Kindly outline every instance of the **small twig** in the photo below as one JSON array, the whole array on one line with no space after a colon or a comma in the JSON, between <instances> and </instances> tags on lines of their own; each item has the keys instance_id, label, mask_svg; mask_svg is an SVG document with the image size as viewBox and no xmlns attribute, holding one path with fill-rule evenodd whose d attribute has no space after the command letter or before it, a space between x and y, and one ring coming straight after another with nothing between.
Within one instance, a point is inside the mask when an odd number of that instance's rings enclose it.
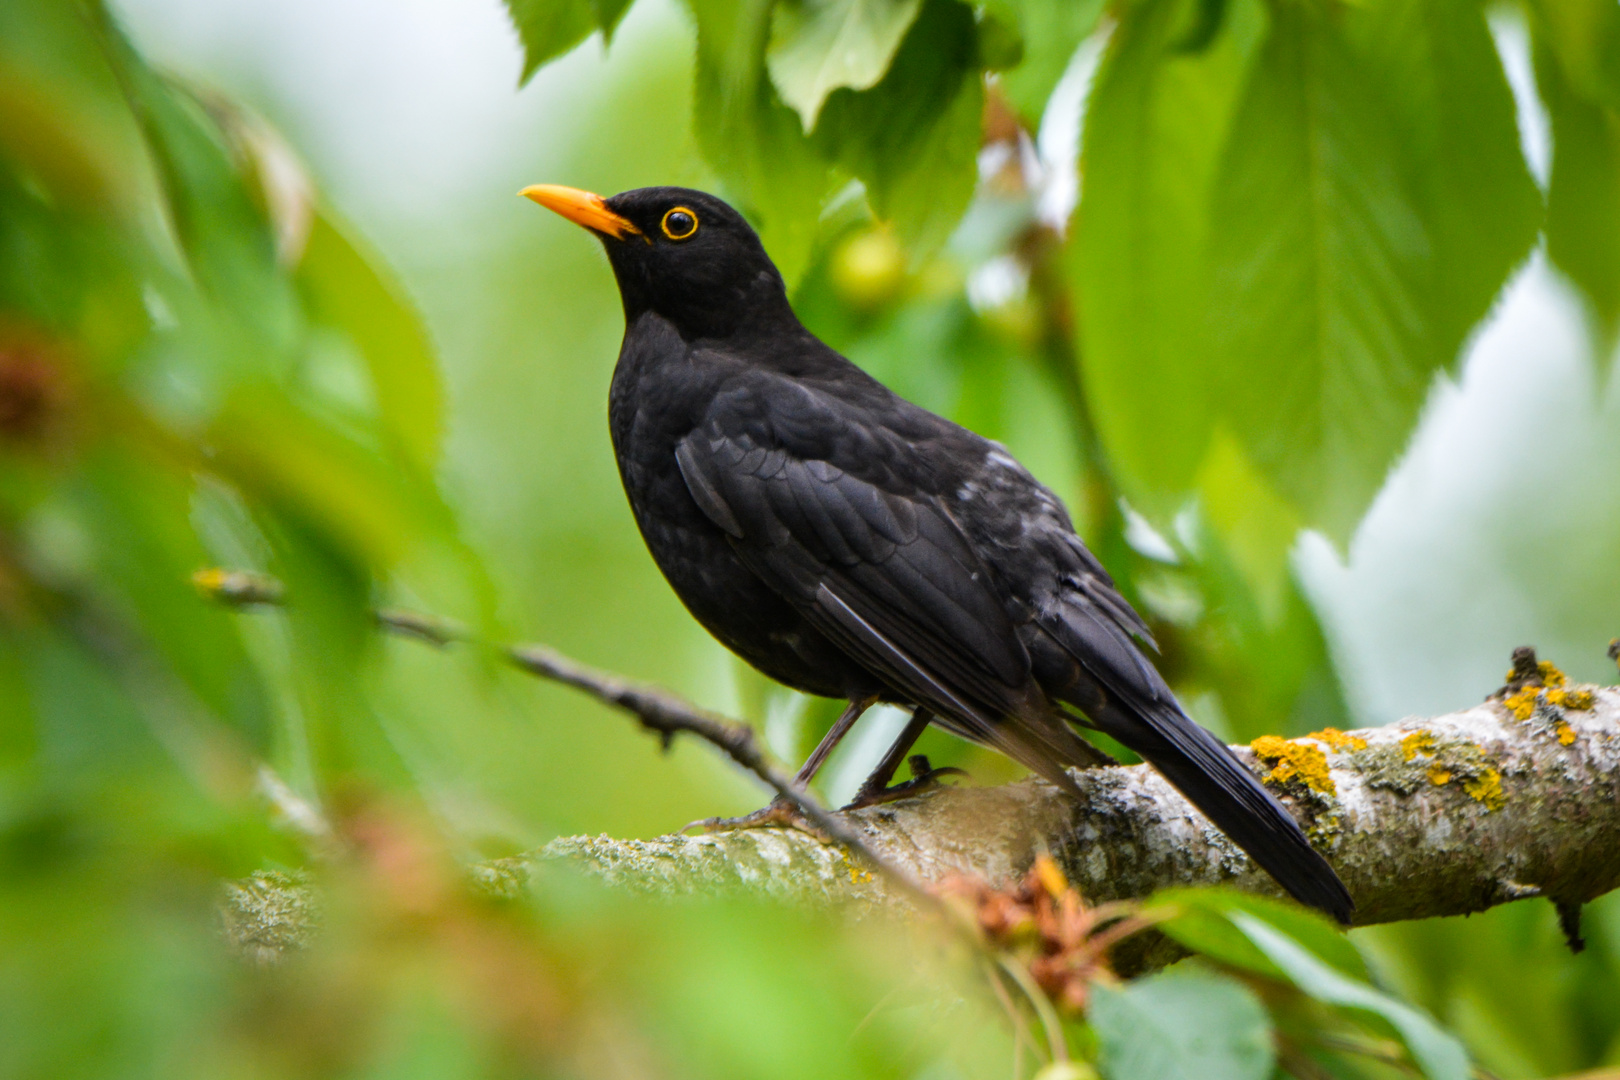
<instances>
[{"instance_id":1,"label":"small twig","mask_svg":"<svg viewBox=\"0 0 1620 1080\"><path fill-rule=\"evenodd\" d=\"M643 727L658 734L666 746L678 732L686 732L711 743L786 798L815 826L926 907L937 909L955 920L939 899L909 872L883 859L842 819L826 809L793 782L790 776L771 762L761 750L751 728L702 709L662 689L638 684L581 664L545 645L529 644L502 648L504 655L521 670L574 687L634 715Z\"/></svg>"},{"instance_id":2,"label":"small twig","mask_svg":"<svg viewBox=\"0 0 1620 1080\"><path fill-rule=\"evenodd\" d=\"M1015 1062L1014 1075L1021 1078L1022 1072L1017 1061L1017 1052L1026 1045L1037 1062L1041 1059L1040 1049L1029 1029L1029 1024L1010 996L998 973L999 963L987 964L986 979L1008 1017L1014 1032Z\"/></svg>"},{"instance_id":3,"label":"small twig","mask_svg":"<svg viewBox=\"0 0 1620 1080\"><path fill-rule=\"evenodd\" d=\"M500 645L484 642L459 624L420 613L391 608L374 612L379 627L403 637L441 647L456 643L478 644L493 648L516 668L530 674L568 685L635 716L643 728L658 734L666 750L676 734L686 732L714 745L789 801L813 825L924 908L936 911L954 926L960 923L954 912L909 872L880 857L845 821L822 806L764 755L750 727L714 714L661 689L636 683L582 664L543 644ZM208 568L193 575L192 582L207 597L240 608L283 604L284 590L274 578L252 573Z\"/></svg>"},{"instance_id":4,"label":"small twig","mask_svg":"<svg viewBox=\"0 0 1620 1080\"><path fill-rule=\"evenodd\" d=\"M331 826L318 808L300 796L267 764L260 763L256 776L256 786L279 818L294 829L319 850L327 850L337 846L337 839Z\"/></svg>"},{"instance_id":5,"label":"small twig","mask_svg":"<svg viewBox=\"0 0 1620 1080\"><path fill-rule=\"evenodd\" d=\"M1035 982L1027 967L1013 958L997 952L994 956L997 965L1017 986L1030 1003L1037 1015L1046 1034L1052 1062L1069 1061L1068 1048L1061 1021L1051 1000Z\"/></svg>"}]
</instances>

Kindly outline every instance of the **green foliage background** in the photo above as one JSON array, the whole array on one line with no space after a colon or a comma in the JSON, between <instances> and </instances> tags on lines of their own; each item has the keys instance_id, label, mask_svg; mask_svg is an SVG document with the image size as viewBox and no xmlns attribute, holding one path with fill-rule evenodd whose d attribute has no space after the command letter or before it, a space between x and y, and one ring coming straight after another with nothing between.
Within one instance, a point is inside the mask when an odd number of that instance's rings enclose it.
<instances>
[{"instance_id":1,"label":"green foliage background","mask_svg":"<svg viewBox=\"0 0 1620 1080\"><path fill-rule=\"evenodd\" d=\"M1495 615L1479 695L1530 629L1578 649L1572 672L1602 678L1600 626L1618 632L1617 396L1607 382L1620 306L1620 10L1603 0L1541 0L1489 10L1470 0L985 0L689 0L509 0L532 132L457 197L388 215L373 192L322 182L338 156L312 145L280 83L234 67L159 66L100 4L67 0L0 2L0 1076L1029 1076L1049 1053L1028 1008L1010 1022L985 973L930 936L737 902L652 905L558 876L503 904L469 893L458 868L580 831L648 836L764 797L700 746L678 742L668 756L617 715L467 651L378 638L369 612L392 603L457 618L493 640L538 639L757 722L782 759L801 757L836 707L787 694L740 667L688 620L643 552L621 497L601 415L621 323L610 273L589 240L510 195L522 183L554 180L602 191L678 182L719 190L753 218L813 329L909 397L1002 441L1070 501L1080 528L1156 625L1167 671L1198 717L1234 739L1353 724L1379 675L1345 662L1350 634L1302 571L1311 543L1355 560L1392 468L1415 439L1464 455L1419 421L1467 371L1468 346L1519 267L1559 280L1590 362L1572 402L1537 389L1548 368L1533 349L1511 359L1526 383L1524 425L1595 427L1573 482L1537 483L1571 468L1552 437L1526 442L1525 484L1503 491L1449 572L1465 581L1498 549L1522 576L1528 616ZM1284 907L1189 895L1171 932L1202 957L1166 974L1098 991L1090 1016L1060 1026L1079 1063L1046 1063L1044 1076L1466 1075L1458 1043L1490 1075L1538 1078L1620 1063L1620 908L1612 896L1588 909L1588 952L1570 957L1545 904L1338 936ZM311 870L326 896L320 942L288 965L261 971L228 954L217 926L222 883L261 870ZM1028 161L1089 64L1074 213L1042 218L1050 176ZM188 579L215 564L275 574L289 590L285 609L235 614L207 603ZM1529 160L1498 44L1519 34L1553 146L1544 174ZM332 821L349 849L338 859L266 805L266 774ZM988 784L1016 775L1006 761L931 733L921 749ZM846 793L875 734L833 763L827 795ZM1450 632L1419 643L1438 669ZM1401 631L1392 608L1362 633Z\"/></svg>"}]
</instances>

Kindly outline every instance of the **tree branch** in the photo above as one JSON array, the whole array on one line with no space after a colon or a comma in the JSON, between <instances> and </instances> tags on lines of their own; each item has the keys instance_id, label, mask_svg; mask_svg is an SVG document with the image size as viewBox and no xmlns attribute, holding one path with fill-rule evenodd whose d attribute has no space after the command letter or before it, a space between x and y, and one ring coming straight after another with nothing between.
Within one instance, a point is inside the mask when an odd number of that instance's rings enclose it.
<instances>
[{"instance_id":1,"label":"tree branch","mask_svg":"<svg viewBox=\"0 0 1620 1080\"><path fill-rule=\"evenodd\" d=\"M1469 913L1524 897L1545 896L1566 912L1620 885L1620 688L1567 692L1590 695L1590 708L1568 708L1531 689L1534 701L1508 699L1529 715L1522 719L1499 700L1435 719L1298 740L1263 739L1237 750L1288 804L1335 865L1357 901L1357 924ZM1083 796L1076 802L1047 783L1031 779L1001 787L951 790L844 815L873 851L927 883L963 872L1005 887L1024 875L1039 850L1048 850L1090 903L1143 896L1168 886L1221 885L1281 896L1277 885L1148 766L1098 768L1075 774ZM648 841L577 837L556 840L533 858L569 863L625 887L670 894L730 889L784 897L890 903L895 898L882 881L852 872L842 854L790 830L760 830L746 833L662 837Z\"/></svg>"},{"instance_id":2,"label":"tree branch","mask_svg":"<svg viewBox=\"0 0 1620 1080\"><path fill-rule=\"evenodd\" d=\"M656 689L589 668L542 645L501 647L510 662L529 673L571 685L629 713L666 740L683 731L707 740L796 804L836 845L799 830L775 828L640 840L571 836L533 853L474 870L495 892L515 888L537 864L567 863L627 888L668 895L737 890L801 901L936 904L925 886L962 873L1005 888L1022 879L1039 852L1048 851L1090 903L1137 898L1171 886L1220 885L1280 896L1279 887L1148 765L1077 770L1078 801L1036 778L994 788L956 788L848 813L830 813L802 792L760 750L751 730ZM1572 947L1578 943L1578 907L1620 884L1620 688L1566 687L1562 674L1526 649L1515 652L1513 678L1484 704L1446 716L1347 733L1330 729L1293 741L1268 736L1236 751L1298 817L1353 892L1357 925L1467 913L1527 897L1544 896L1557 906ZM377 620L393 632L441 645L473 639L452 625L408 612L382 611ZM212 596L236 604L279 602L274 584L205 572L198 584Z\"/></svg>"}]
</instances>

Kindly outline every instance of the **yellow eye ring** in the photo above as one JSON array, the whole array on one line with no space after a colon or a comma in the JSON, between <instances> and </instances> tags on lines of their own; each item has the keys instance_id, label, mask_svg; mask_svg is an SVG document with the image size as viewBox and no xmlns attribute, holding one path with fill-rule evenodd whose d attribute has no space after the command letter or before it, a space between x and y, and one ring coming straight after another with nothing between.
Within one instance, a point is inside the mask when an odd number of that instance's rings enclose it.
<instances>
[{"instance_id":1,"label":"yellow eye ring","mask_svg":"<svg viewBox=\"0 0 1620 1080\"><path fill-rule=\"evenodd\" d=\"M688 239L694 235L698 228L698 218L694 211L684 206L678 206L666 212L661 223L662 232L671 240L680 241Z\"/></svg>"}]
</instances>

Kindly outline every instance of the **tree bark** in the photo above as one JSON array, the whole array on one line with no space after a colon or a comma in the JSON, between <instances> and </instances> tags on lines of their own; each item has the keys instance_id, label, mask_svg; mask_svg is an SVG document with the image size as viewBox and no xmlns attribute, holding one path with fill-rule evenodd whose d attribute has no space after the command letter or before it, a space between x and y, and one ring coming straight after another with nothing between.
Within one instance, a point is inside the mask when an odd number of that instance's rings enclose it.
<instances>
[{"instance_id":1,"label":"tree bark","mask_svg":"<svg viewBox=\"0 0 1620 1080\"><path fill-rule=\"evenodd\" d=\"M1475 912L1518 899L1543 896L1556 905L1570 946L1579 949L1579 906L1620 885L1620 688L1529 687L1462 712L1347 733L1329 730L1291 741L1268 736L1236 751L1293 812L1342 876L1356 901L1356 925ZM586 837L562 838L537 851L470 867L474 887L493 896L516 896L534 874L568 866L625 889L663 896L733 893L875 911L917 904L918 887L966 874L1001 888L1021 880L1040 851L1049 852L1089 902L1144 898L1166 887L1219 885L1280 897L1281 889L1149 766L1139 765L1078 771L1079 801L1036 778L994 788L956 788L833 816L868 856L793 828L770 828L645 840ZM307 945L319 922L320 896L313 879L263 872L226 888L223 929L241 954L270 963ZM1166 963L1180 953L1151 934L1114 962L1122 975ZM889 869L874 874L870 855Z\"/></svg>"},{"instance_id":2,"label":"tree bark","mask_svg":"<svg viewBox=\"0 0 1620 1080\"><path fill-rule=\"evenodd\" d=\"M1516 899L1544 895L1569 917L1582 904L1620 885L1620 689L1544 690L1432 719L1294 740L1266 739L1236 750L1295 813L1344 879L1357 903L1357 925L1473 912ZM1280 896L1277 885L1151 768L1140 765L1078 771L1079 801L1036 779L993 788L947 790L842 815L873 851L927 883L966 873L1000 886L1021 878L1040 849L1049 850L1089 902L1138 898L1169 886L1220 885ZM535 864L568 864L625 888L671 895L731 891L818 902L904 903L891 886L851 861L844 850L798 830L772 828L647 840L569 837L485 874L512 876Z\"/></svg>"}]
</instances>

